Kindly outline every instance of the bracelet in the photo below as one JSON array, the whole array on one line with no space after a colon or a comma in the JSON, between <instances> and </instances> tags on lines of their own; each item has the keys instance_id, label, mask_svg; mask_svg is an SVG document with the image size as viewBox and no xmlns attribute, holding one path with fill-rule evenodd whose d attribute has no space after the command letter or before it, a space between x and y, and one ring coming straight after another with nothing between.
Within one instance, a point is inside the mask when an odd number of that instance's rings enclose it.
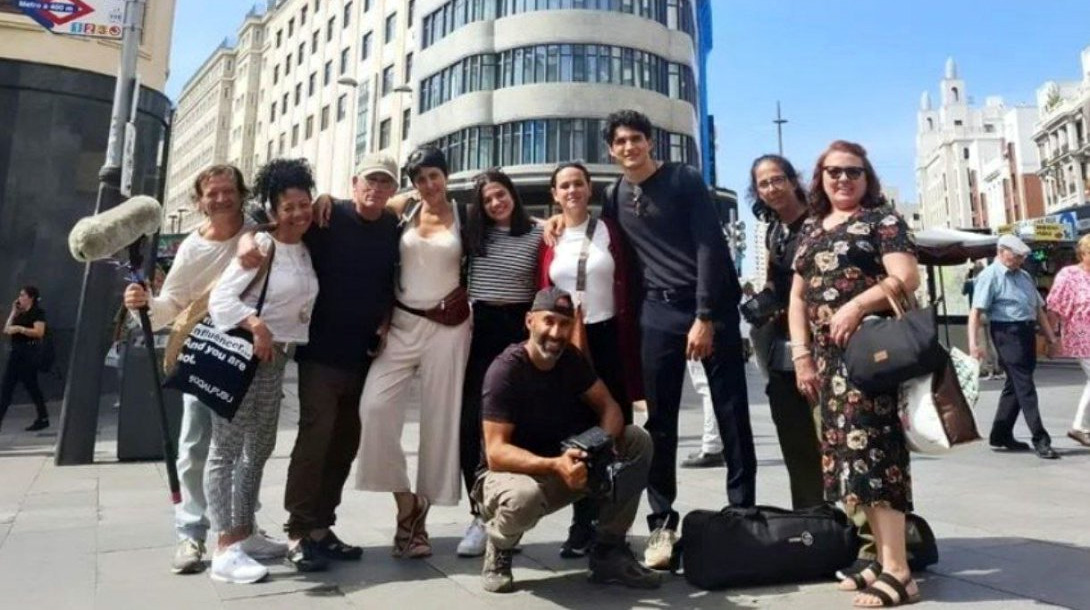
<instances>
[{"instance_id":1,"label":"bracelet","mask_svg":"<svg viewBox=\"0 0 1090 610\"><path fill-rule=\"evenodd\" d=\"M788 344L793 348L799 347L809 349L809 344L805 341L792 341Z\"/></svg>"},{"instance_id":2,"label":"bracelet","mask_svg":"<svg viewBox=\"0 0 1090 610\"><path fill-rule=\"evenodd\" d=\"M811 350L809 346L801 346L791 345L792 353L804 353L809 354Z\"/></svg>"},{"instance_id":3,"label":"bracelet","mask_svg":"<svg viewBox=\"0 0 1090 610\"><path fill-rule=\"evenodd\" d=\"M805 353L807 354L799 354L792 357L792 362L797 361L805 359L811 358L811 354L809 353Z\"/></svg>"}]
</instances>

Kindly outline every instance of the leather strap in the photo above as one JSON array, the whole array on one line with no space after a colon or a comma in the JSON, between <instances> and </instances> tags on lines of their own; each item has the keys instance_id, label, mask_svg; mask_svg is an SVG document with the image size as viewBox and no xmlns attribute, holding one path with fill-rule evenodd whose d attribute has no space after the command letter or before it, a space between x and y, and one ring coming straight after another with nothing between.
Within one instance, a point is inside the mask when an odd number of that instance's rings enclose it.
<instances>
[{"instance_id":1,"label":"leather strap","mask_svg":"<svg viewBox=\"0 0 1090 610\"><path fill-rule=\"evenodd\" d=\"M576 289L580 302L582 295L586 288L586 268L597 220L592 214L588 218L586 230L579 257L577 266Z\"/></svg>"}]
</instances>

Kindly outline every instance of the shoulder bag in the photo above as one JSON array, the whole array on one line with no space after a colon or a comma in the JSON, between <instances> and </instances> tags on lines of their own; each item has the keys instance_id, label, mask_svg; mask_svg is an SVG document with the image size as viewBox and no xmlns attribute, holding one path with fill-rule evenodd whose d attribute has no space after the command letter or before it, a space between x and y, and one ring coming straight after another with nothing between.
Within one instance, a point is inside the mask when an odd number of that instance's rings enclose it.
<instances>
[{"instance_id":1,"label":"shoulder bag","mask_svg":"<svg viewBox=\"0 0 1090 610\"><path fill-rule=\"evenodd\" d=\"M955 448L981 439L971 408L975 402L977 394L975 376L979 374L979 363L956 348L952 354L946 355L944 366L935 372L912 379L904 383L899 394L899 411L907 445L911 451L923 454L944 454ZM964 387L973 398L968 398Z\"/></svg>"},{"instance_id":2,"label":"shoulder bag","mask_svg":"<svg viewBox=\"0 0 1090 610\"><path fill-rule=\"evenodd\" d=\"M446 326L459 326L469 318L471 311L468 296L468 292L465 287L466 266L464 253L459 285L441 299L439 303L428 309L421 309L410 307L399 301L394 302L396 307L417 316L424 317L433 322ZM403 231L413 228L412 222L416 214L423 205L420 201L415 200L408 205L412 206L402 215L399 225ZM456 230L461 230L461 221L462 209L459 203L453 202Z\"/></svg>"},{"instance_id":3,"label":"shoulder bag","mask_svg":"<svg viewBox=\"0 0 1090 610\"><path fill-rule=\"evenodd\" d=\"M210 315L206 314L191 330L180 348L175 366L163 385L194 396L220 416L230 421L234 417L254 378L259 362L254 352L253 333L246 329L239 327L224 331L215 326ZM263 283L256 307L257 315L261 314L267 293L272 261L275 253L275 241L258 273L243 294L247 293L259 280Z\"/></svg>"},{"instance_id":4,"label":"shoulder bag","mask_svg":"<svg viewBox=\"0 0 1090 610\"><path fill-rule=\"evenodd\" d=\"M588 219L585 236L581 248L577 264L575 299L578 304L575 309L574 323L570 343L574 347L580 351L589 364L593 364L593 358L590 349L585 322L585 312L583 306L583 301L586 289L587 273L586 268L593 237L597 222L592 214Z\"/></svg>"},{"instance_id":5,"label":"shoulder bag","mask_svg":"<svg viewBox=\"0 0 1090 610\"><path fill-rule=\"evenodd\" d=\"M869 396L892 393L908 380L935 372L945 365L948 355L939 341L937 326L931 307L907 310L890 285L895 282L903 300L912 300L905 292L899 280L891 276L881 280L879 284L895 313L895 318L869 318L864 320L849 341L844 353L847 374L852 383Z\"/></svg>"}]
</instances>

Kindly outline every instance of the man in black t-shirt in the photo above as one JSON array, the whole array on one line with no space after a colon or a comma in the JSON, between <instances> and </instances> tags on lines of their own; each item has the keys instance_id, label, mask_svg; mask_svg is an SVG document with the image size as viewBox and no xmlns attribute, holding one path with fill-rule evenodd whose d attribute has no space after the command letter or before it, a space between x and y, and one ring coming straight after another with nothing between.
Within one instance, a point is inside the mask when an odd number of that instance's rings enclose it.
<instances>
[{"instance_id":1,"label":"man in black t-shirt","mask_svg":"<svg viewBox=\"0 0 1090 610\"><path fill-rule=\"evenodd\" d=\"M615 493L600 502L595 545L589 555L590 577L593 582L622 584L634 588L657 588L660 583L658 575L638 563L625 542L626 533L634 521L650 464L652 449L649 435L636 425L625 426L619 406L578 349L568 349L574 321L571 295L554 287L538 291L526 319L531 339L507 348L488 369L482 391L483 447L482 466L488 468L478 478L473 494L480 504L489 537L482 574L483 588L491 592L510 592L513 588L511 569L512 548L541 518L585 496L587 471L582 450L562 450L561 442L597 424L613 438L619 459L628 463L618 476Z\"/></svg>"}]
</instances>

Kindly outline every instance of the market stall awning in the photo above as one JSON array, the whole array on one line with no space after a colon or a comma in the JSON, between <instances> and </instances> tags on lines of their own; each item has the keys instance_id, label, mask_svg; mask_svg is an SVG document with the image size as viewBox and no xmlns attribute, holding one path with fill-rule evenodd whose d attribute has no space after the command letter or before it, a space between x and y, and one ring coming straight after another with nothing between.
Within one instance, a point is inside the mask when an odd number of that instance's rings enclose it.
<instances>
[{"instance_id":1,"label":"market stall awning","mask_svg":"<svg viewBox=\"0 0 1090 610\"><path fill-rule=\"evenodd\" d=\"M998 237L994 235L987 235L947 228L930 228L915 233L918 250L919 263L926 265L959 265L972 260L994 256Z\"/></svg>"}]
</instances>

